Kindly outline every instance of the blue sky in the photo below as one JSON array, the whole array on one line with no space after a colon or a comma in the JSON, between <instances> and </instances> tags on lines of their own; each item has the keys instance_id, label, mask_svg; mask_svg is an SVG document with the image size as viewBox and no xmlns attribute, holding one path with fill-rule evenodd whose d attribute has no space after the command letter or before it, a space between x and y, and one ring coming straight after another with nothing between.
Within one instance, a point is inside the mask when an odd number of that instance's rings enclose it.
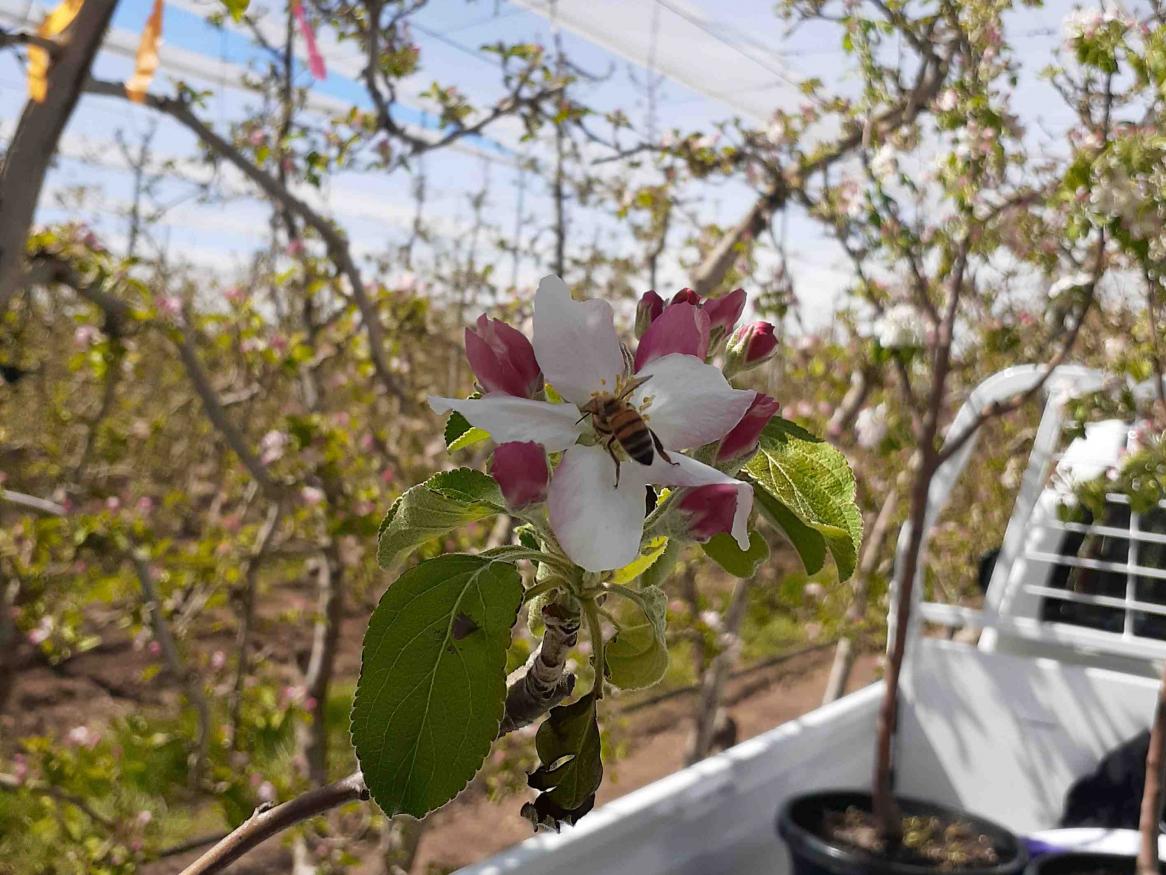
<instances>
[{"instance_id":1,"label":"blue sky","mask_svg":"<svg viewBox=\"0 0 1166 875\"><path fill-rule=\"evenodd\" d=\"M804 29L791 36L772 13L772 0L736 0L731 4L709 0L558 0L554 18L563 28L566 52L578 65L606 78L588 88L587 100L598 109L621 107L640 125L647 113L641 82L649 64L665 76L657 97L658 128L694 129L737 114L759 118L771 105L796 106L797 97L781 74L784 68L836 78L843 55L831 32ZM497 39L550 42L553 26L545 1L434 0L415 18L424 68L402 92L406 104L434 78L458 84L471 98L486 101L496 94L496 65L477 48ZM119 101L87 97L66 132L64 149L40 212L44 220L82 217L114 240L124 235L125 220L116 211L129 200L132 179L112 142L119 131L132 140L156 120L150 112ZM264 244L269 211L243 181L226 171L217 181L227 200L203 204L191 183L171 178L160 185L161 200L175 204L155 230L174 257L205 269L228 271L245 263L250 252ZM240 69L263 55L242 32L208 26L197 12L214 6L201 0L167 2L162 69L153 90L168 90L176 77L215 91L203 115L220 126L254 112L253 96L236 86ZM517 172L504 158L526 148L504 127L492 139L474 144L476 150L432 154L425 160L432 194L428 211L437 232L456 238L465 227L468 195L491 179L488 213L509 228L516 212ZM412 211L408 177L347 173L335 177L317 201L347 227L358 251L377 254L403 236ZM1016 102L1034 131L1063 132L1067 114L1041 115L1051 104L1036 75L1059 40L1059 23L1072 4L1055 3L1013 16L1008 29L1025 51L1026 70ZM836 251L812 222L793 218L787 232L793 273L810 322L826 321L849 274ZM108 45L95 66L100 77L123 78L130 72L132 49L149 9L149 0L121 0ZM331 70L328 78L311 86L322 108L368 104L362 88L351 79L361 64L352 47L321 44ZM700 195L701 218L730 224L747 207L752 195L742 183L710 185ZM185 175L210 177L197 163L198 144L179 126L163 120L154 143L158 153L181 161ZM8 52L0 62L0 122L7 133L18 117L24 94L24 73ZM617 250L627 242L618 224L581 214L575 232L607 241ZM529 180L524 207L536 224L550 219L546 188L537 180ZM0 0L0 19L18 17L37 9L20 0ZM684 272L674 258L666 264L664 287L684 285ZM422 112L404 106L400 117L418 125L428 121ZM532 281L546 265L524 264L524 280Z\"/></svg>"}]
</instances>

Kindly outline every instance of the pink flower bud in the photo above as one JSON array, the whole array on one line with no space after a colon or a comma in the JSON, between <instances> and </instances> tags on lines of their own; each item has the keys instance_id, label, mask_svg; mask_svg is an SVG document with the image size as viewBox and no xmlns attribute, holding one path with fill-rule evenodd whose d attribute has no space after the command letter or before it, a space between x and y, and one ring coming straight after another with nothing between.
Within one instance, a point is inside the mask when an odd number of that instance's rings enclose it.
<instances>
[{"instance_id":1,"label":"pink flower bud","mask_svg":"<svg viewBox=\"0 0 1166 875\"><path fill-rule=\"evenodd\" d=\"M634 365L637 372L653 360L669 354L677 353L694 356L703 361L708 354L710 337L709 317L699 308L687 303L679 303L667 308L659 318L652 322L643 336L636 351Z\"/></svg>"},{"instance_id":2,"label":"pink flower bud","mask_svg":"<svg viewBox=\"0 0 1166 875\"><path fill-rule=\"evenodd\" d=\"M722 297L710 299L705 302L703 310L709 317L711 327L714 331L719 328L725 333L732 331L743 313L746 302L747 295L744 289L739 288Z\"/></svg>"},{"instance_id":3,"label":"pink flower bud","mask_svg":"<svg viewBox=\"0 0 1166 875\"><path fill-rule=\"evenodd\" d=\"M543 378L530 341L520 332L504 322L481 315L475 326L465 329L465 341L467 358L479 384L485 392L500 392L519 397L531 397L542 388Z\"/></svg>"},{"instance_id":4,"label":"pink flower bud","mask_svg":"<svg viewBox=\"0 0 1166 875\"><path fill-rule=\"evenodd\" d=\"M549 476L545 450L540 444L533 442L508 442L497 445L490 466L490 473L498 483L509 506L518 509L545 500Z\"/></svg>"},{"instance_id":5,"label":"pink flower bud","mask_svg":"<svg viewBox=\"0 0 1166 875\"><path fill-rule=\"evenodd\" d=\"M687 303L700 307L701 303L701 298L699 294L692 289L686 287L677 292L670 304Z\"/></svg>"},{"instance_id":6,"label":"pink flower bud","mask_svg":"<svg viewBox=\"0 0 1166 875\"><path fill-rule=\"evenodd\" d=\"M750 455L757 447L762 430L780 409L780 404L774 399L764 394L758 393L742 418L722 440L718 449L715 461L720 463Z\"/></svg>"},{"instance_id":7,"label":"pink flower bud","mask_svg":"<svg viewBox=\"0 0 1166 875\"><path fill-rule=\"evenodd\" d=\"M739 496L737 487L731 484L714 484L688 489L680 500L678 506L680 513L686 518L687 536L702 543L719 533L731 531L733 524Z\"/></svg>"},{"instance_id":8,"label":"pink flower bud","mask_svg":"<svg viewBox=\"0 0 1166 875\"><path fill-rule=\"evenodd\" d=\"M738 328L730 338L727 346L725 372L729 376L738 372L757 366L773 357L776 351L778 344L774 326L770 323L762 321L754 321Z\"/></svg>"},{"instance_id":9,"label":"pink flower bud","mask_svg":"<svg viewBox=\"0 0 1166 875\"><path fill-rule=\"evenodd\" d=\"M635 325L635 335L642 338L649 326L663 313L665 306L663 299L653 290L648 290L641 298L637 306Z\"/></svg>"}]
</instances>

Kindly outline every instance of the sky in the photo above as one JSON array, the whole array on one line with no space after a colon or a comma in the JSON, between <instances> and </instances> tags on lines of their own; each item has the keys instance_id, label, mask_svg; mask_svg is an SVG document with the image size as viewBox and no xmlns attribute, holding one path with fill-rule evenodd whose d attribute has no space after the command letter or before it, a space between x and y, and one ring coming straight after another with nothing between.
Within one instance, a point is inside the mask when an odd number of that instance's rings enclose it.
<instances>
[{"instance_id":1,"label":"sky","mask_svg":"<svg viewBox=\"0 0 1166 875\"><path fill-rule=\"evenodd\" d=\"M470 98L485 101L496 95L496 63L479 48L497 39L549 42L560 27L568 57L601 80L587 86L585 100L599 110L621 108L643 129L649 123L643 84L650 69L662 77L656 100L655 130L699 128L735 116L762 123L773 107L794 108L800 103L789 73L820 75L836 86L844 55L833 33L804 29L790 34L773 13L772 0L434 0L414 18L424 69L402 87L402 119L419 126L427 122L418 95L433 78L458 83ZM180 262L221 273L241 268L254 250L266 244L270 210L241 176L221 167L213 181L222 198L207 203L194 183L212 177L192 136L178 125L119 99L88 97L82 101L63 138L61 156L51 174L38 217L42 222L82 218L113 242L125 239L126 219L117 212L128 205L133 190L130 163L116 144L119 135L132 144L156 123L155 157L173 162L158 186L159 199L172 206L152 232ZM254 111L254 96L239 86L248 63L262 56L244 31L207 25L202 14L218 5L206 0L169 0L166 5L162 69L151 90L165 94L179 78L213 92L202 116L221 127ZM504 227L515 225L520 181L515 159L532 146L520 142L515 124L504 123L462 149L430 154L425 160L431 189L427 212L435 232L455 239L468 227L468 196L491 180L487 214ZM299 192L346 227L357 253L373 255L405 237L413 211L407 174L338 173L323 190ZM1060 22L1073 4L1053 1L1041 9L1021 11L1008 21L1008 34L1021 48L1025 67L1015 102L1035 138L1057 141L1070 119L1037 76L1060 40ZM827 323L851 274L838 251L814 223L794 215L786 229L790 268L809 325ZM322 32L321 50L329 65L328 79L311 83L311 109L325 115L369 103L354 78L362 65L352 46L330 43ZM122 0L94 72L101 78L124 79L130 72L138 35L149 11L149 0ZM731 225L746 209L754 196L744 183L712 184L700 192L702 219ZM10 137L25 96L24 74L10 51L0 58L0 136ZM546 183L527 177L523 205L534 226L519 230L525 241L551 219ZM573 233L608 241L617 252L627 241L621 225L581 214ZM22 0L0 0L0 23L11 25L43 15L44 7ZM687 284L679 260L666 258L661 283L665 290ZM522 281L531 285L546 266L530 263L522 267ZM264 18L261 26L282 31L282 15Z\"/></svg>"}]
</instances>

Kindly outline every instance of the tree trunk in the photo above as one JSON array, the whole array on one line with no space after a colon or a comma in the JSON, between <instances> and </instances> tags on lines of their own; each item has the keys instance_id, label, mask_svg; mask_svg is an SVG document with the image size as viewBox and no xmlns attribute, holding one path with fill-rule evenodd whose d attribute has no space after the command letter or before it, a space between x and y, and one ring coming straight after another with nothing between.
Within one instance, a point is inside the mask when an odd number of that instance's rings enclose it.
<instances>
[{"instance_id":1,"label":"tree trunk","mask_svg":"<svg viewBox=\"0 0 1166 875\"><path fill-rule=\"evenodd\" d=\"M0 171L0 313L4 312L9 301L21 289L25 246L46 174L58 147L60 136L73 111L116 6L116 0L87 0L61 39L61 45L50 66L47 79L47 93L43 102L30 101L26 104Z\"/></svg>"},{"instance_id":2,"label":"tree trunk","mask_svg":"<svg viewBox=\"0 0 1166 875\"><path fill-rule=\"evenodd\" d=\"M738 647L734 646L742 625L748 602L750 579L737 579L731 594L729 605L725 615L724 634L731 636L734 643L723 648L705 669L701 682L692 742L685 761L690 765L697 762L709 755L720 724L720 706L724 687L737 656Z\"/></svg>"},{"instance_id":3,"label":"tree trunk","mask_svg":"<svg viewBox=\"0 0 1166 875\"><path fill-rule=\"evenodd\" d=\"M892 487L887 493L865 544L854 585L854 598L847 612L848 625L853 629L866 614L868 596L871 579L878 567L883 545L890 529L897 503L897 490ZM840 698L845 692L856 654L853 630L839 641L822 703L828 704Z\"/></svg>"},{"instance_id":4,"label":"tree trunk","mask_svg":"<svg viewBox=\"0 0 1166 875\"><path fill-rule=\"evenodd\" d=\"M896 572L897 593L894 637L888 656L883 699L878 713L874 770L872 788L873 813L884 837L893 842L900 840L902 828L901 815L893 796L892 780L893 766L893 741L897 720L899 682L906 645L915 579L921 556L929 488L935 471L934 456L925 446L915 474L911 497L911 507L908 523L910 527L908 547L902 565Z\"/></svg>"}]
</instances>

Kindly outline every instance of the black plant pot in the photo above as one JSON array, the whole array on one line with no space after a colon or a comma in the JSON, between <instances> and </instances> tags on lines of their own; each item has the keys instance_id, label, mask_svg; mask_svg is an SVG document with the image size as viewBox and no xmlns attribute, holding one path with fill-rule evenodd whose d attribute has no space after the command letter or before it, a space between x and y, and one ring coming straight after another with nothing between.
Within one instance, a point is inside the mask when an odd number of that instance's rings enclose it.
<instances>
[{"instance_id":1,"label":"black plant pot","mask_svg":"<svg viewBox=\"0 0 1166 875\"><path fill-rule=\"evenodd\" d=\"M1136 868L1135 857L1115 854L1077 852L1065 852L1044 855L1033 860L1025 871L1025 875L1103 875L1134 875Z\"/></svg>"},{"instance_id":2,"label":"black plant pot","mask_svg":"<svg viewBox=\"0 0 1166 875\"><path fill-rule=\"evenodd\" d=\"M932 875L940 870L936 867L891 860L850 847L834 844L820 835L824 815L830 811L844 811L851 807L870 812L871 794L857 791L817 791L788 799L778 816L778 831L788 845L794 875ZM948 870L953 875L1018 875L1029 861L1025 848L1011 832L990 821L945 806L908 798L896 797L904 813L909 816L936 816L969 824L973 830L991 839L1001 862L991 866Z\"/></svg>"}]
</instances>

